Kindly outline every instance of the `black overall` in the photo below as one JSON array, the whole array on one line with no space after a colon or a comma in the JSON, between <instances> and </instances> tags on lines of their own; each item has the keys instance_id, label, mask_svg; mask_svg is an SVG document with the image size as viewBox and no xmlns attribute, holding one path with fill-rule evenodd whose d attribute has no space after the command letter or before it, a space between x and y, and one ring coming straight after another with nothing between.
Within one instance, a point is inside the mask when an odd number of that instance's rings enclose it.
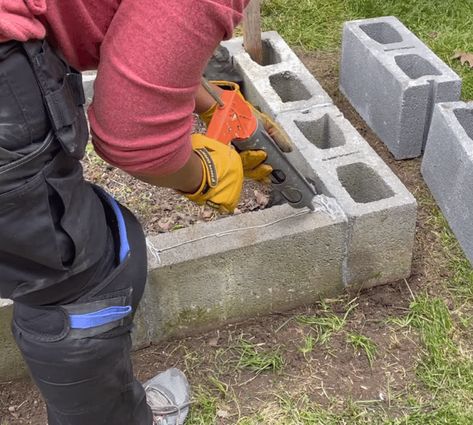
<instances>
[{"instance_id":1,"label":"black overall","mask_svg":"<svg viewBox=\"0 0 473 425\"><path fill-rule=\"evenodd\" d=\"M152 425L152 419L143 388L134 378L130 358L132 319L142 295L146 279L146 245L141 227L131 213L98 187L84 181L81 160L89 136L83 108L84 100L80 75L53 51L44 40L24 43L14 42L0 43L0 297L14 300L13 333L34 380L47 403L49 425Z\"/></svg>"}]
</instances>

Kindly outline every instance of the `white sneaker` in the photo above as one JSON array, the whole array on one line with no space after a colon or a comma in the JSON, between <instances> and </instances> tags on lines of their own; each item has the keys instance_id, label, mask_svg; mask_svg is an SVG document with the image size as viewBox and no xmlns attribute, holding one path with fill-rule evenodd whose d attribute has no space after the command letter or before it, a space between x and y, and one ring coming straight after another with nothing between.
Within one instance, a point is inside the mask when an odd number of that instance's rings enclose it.
<instances>
[{"instance_id":1,"label":"white sneaker","mask_svg":"<svg viewBox=\"0 0 473 425\"><path fill-rule=\"evenodd\" d=\"M179 370L175 368L171 368L146 382L144 386L147 398L147 402L152 411L154 420L154 425L182 425L184 422L189 412L190 398L190 386L184 374Z\"/></svg>"}]
</instances>

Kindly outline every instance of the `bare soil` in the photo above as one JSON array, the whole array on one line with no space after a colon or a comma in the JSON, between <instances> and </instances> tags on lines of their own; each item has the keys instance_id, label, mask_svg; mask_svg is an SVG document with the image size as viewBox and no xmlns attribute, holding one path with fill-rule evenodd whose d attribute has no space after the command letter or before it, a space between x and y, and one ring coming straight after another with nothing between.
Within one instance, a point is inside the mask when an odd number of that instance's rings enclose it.
<instances>
[{"instance_id":1,"label":"bare soil","mask_svg":"<svg viewBox=\"0 0 473 425\"><path fill-rule=\"evenodd\" d=\"M299 350L313 330L298 323L295 318L300 315L323 315L323 305L317 305L286 313L257 318L202 335L156 345L135 353L133 357L138 378L143 380L170 366L177 366L184 370L196 392L205 387L218 399L221 412L217 424L235 424L240 416L247 415L276 400L278 395L289 393L293 397L307 395L319 404L332 406L350 399L359 402L378 400L380 409L396 414L397 405L392 400L393 394L403 395L415 380L414 366L419 352L416 339L408 332L388 324L385 319L405 315L413 294L423 291L435 292L436 282L449 275L446 255L442 250L429 218L435 205L421 177L419 160L395 161L384 146L370 130L338 90L338 64L339 52L327 53L297 51L305 64L321 83L339 108L417 198L419 207L412 276L406 280L327 301L332 311L343 316L348 302L354 298L357 306L350 315L343 331L334 335L327 345L316 345L312 351L305 355ZM216 217L204 218L205 212L174 196L166 196L162 190L144 186L118 172L89 163L86 167L89 176L116 192L121 200L141 216L148 231L169 231L168 226L162 223L164 217L170 217L174 224L186 224ZM0 418L4 417L10 424L46 424L45 408L34 386L28 381L0 383ZM259 374L237 367L239 357L238 342L242 338L253 342L262 350L279 349L284 359L284 366L281 372ZM372 367L363 353L356 352L347 341L348 332L357 332L369 337L377 344L378 352ZM212 377L223 383L227 390L218 390Z\"/></svg>"}]
</instances>

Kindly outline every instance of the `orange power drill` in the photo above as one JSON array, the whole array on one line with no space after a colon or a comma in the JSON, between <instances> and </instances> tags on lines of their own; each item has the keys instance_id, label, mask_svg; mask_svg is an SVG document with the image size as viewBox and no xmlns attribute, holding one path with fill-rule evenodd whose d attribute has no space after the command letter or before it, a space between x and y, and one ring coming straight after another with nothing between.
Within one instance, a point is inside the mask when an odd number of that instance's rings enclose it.
<instances>
[{"instance_id":1,"label":"orange power drill","mask_svg":"<svg viewBox=\"0 0 473 425\"><path fill-rule=\"evenodd\" d=\"M295 208L309 207L313 212L314 208L312 200L317 193L313 186L294 166L288 159L286 155L268 133L261 122L255 116L250 105L240 96L236 90L225 90L219 96L204 78L202 83L211 96L217 101L218 105L211 119L206 135L225 144L232 144L238 151L253 150L264 150L267 154L267 163L272 166L271 181L274 190L278 192L279 197Z\"/></svg>"}]
</instances>

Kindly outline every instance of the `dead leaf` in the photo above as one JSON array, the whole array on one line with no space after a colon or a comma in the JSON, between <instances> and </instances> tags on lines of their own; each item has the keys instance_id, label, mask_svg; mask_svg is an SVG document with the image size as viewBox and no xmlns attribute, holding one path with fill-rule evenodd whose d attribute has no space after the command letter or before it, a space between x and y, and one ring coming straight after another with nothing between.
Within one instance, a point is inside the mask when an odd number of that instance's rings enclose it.
<instances>
[{"instance_id":1,"label":"dead leaf","mask_svg":"<svg viewBox=\"0 0 473 425\"><path fill-rule=\"evenodd\" d=\"M457 51L453 57L452 55L452 59L459 59L462 65L468 64L469 67L473 69L473 53L469 52Z\"/></svg>"},{"instance_id":2,"label":"dead leaf","mask_svg":"<svg viewBox=\"0 0 473 425\"><path fill-rule=\"evenodd\" d=\"M254 190L255 198L257 203L262 207L264 207L268 204L269 200L269 196L263 193L258 190Z\"/></svg>"},{"instance_id":3,"label":"dead leaf","mask_svg":"<svg viewBox=\"0 0 473 425\"><path fill-rule=\"evenodd\" d=\"M205 220L211 219L215 215L215 211L209 209L205 209L202 213L202 218Z\"/></svg>"},{"instance_id":4,"label":"dead leaf","mask_svg":"<svg viewBox=\"0 0 473 425\"><path fill-rule=\"evenodd\" d=\"M157 224L161 231L168 232L174 224L173 221L168 218L162 218L164 219L160 219Z\"/></svg>"},{"instance_id":5,"label":"dead leaf","mask_svg":"<svg viewBox=\"0 0 473 425\"><path fill-rule=\"evenodd\" d=\"M217 416L220 418L226 419L227 418L231 415L230 414L228 411L220 409L220 410L217 411Z\"/></svg>"}]
</instances>

